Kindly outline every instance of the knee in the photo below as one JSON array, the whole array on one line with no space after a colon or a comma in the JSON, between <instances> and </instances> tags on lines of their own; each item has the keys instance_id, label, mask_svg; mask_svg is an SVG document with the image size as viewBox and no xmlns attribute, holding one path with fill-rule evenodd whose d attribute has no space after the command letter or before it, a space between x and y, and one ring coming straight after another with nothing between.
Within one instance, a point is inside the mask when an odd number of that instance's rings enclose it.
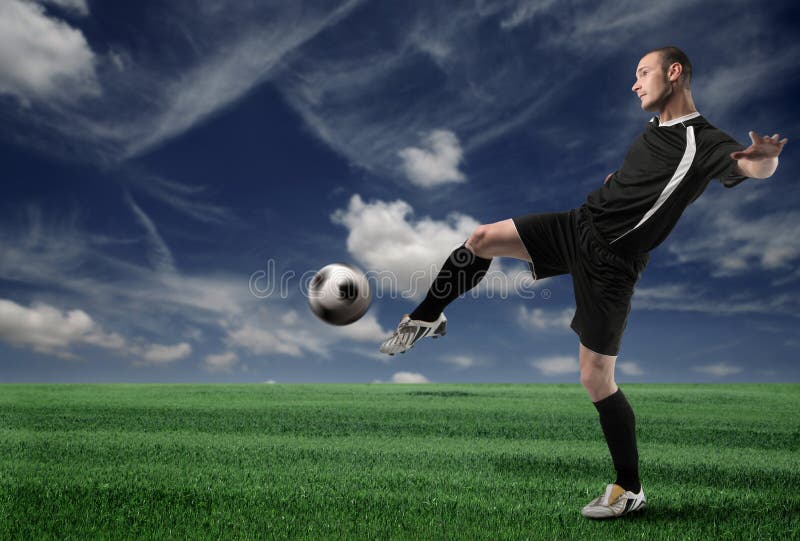
<instances>
[{"instance_id":1,"label":"knee","mask_svg":"<svg viewBox=\"0 0 800 541\"><path fill-rule=\"evenodd\" d=\"M598 379L595 371L588 367L581 369L580 380L582 385L586 390L591 391L596 387Z\"/></svg>"},{"instance_id":2,"label":"knee","mask_svg":"<svg viewBox=\"0 0 800 541\"><path fill-rule=\"evenodd\" d=\"M613 370L609 370L605 363L599 360L592 359L585 363L581 366L580 381L583 386L590 394L601 391L614 384Z\"/></svg>"},{"instance_id":3,"label":"knee","mask_svg":"<svg viewBox=\"0 0 800 541\"><path fill-rule=\"evenodd\" d=\"M465 244L468 249L474 254L481 257L486 248L488 238L489 226L487 225L481 225L476 227Z\"/></svg>"}]
</instances>

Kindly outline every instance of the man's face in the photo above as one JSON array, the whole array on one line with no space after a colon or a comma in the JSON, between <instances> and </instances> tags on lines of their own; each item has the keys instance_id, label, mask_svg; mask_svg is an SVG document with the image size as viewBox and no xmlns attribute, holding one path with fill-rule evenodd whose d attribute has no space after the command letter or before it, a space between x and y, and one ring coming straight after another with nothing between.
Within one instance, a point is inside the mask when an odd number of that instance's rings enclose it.
<instances>
[{"instance_id":1,"label":"man's face","mask_svg":"<svg viewBox=\"0 0 800 541\"><path fill-rule=\"evenodd\" d=\"M665 73L662 68L661 59L661 54L657 52L653 52L648 54L641 59L638 65L635 75L636 81L631 90L637 94L641 102L641 108L646 111L659 111L663 103L668 99L672 92L672 86L668 80Z\"/></svg>"}]
</instances>

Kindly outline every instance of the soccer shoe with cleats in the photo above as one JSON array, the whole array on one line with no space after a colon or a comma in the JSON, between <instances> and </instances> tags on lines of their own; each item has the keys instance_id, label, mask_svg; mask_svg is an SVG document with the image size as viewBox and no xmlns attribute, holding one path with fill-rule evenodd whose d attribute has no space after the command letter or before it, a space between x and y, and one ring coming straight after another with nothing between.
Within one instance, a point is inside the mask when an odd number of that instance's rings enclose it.
<instances>
[{"instance_id":1,"label":"soccer shoe with cleats","mask_svg":"<svg viewBox=\"0 0 800 541\"><path fill-rule=\"evenodd\" d=\"M393 335L382 343L380 347L380 352L392 355L399 353L403 353L414 346L416 342L426 337L437 338L446 334L447 319L442 312L435 321L431 322L410 319L409 313L404 315Z\"/></svg>"},{"instance_id":2,"label":"soccer shoe with cleats","mask_svg":"<svg viewBox=\"0 0 800 541\"><path fill-rule=\"evenodd\" d=\"M595 519L616 518L629 513L643 509L646 505L646 501L643 490L640 488L638 495L626 490L622 487L616 484L608 484L604 493L582 508L582 516Z\"/></svg>"}]
</instances>

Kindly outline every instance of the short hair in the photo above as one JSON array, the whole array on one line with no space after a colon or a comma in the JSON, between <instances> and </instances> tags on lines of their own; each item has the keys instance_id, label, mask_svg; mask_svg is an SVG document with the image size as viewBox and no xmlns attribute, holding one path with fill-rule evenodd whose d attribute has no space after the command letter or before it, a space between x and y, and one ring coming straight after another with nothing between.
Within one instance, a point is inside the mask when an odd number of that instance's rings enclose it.
<instances>
[{"instance_id":1,"label":"short hair","mask_svg":"<svg viewBox=\"0 0 800 541\"><path fill-rule=\"evenodd\" d=\"M692 66L687 54L677 47L673 46L666 46L649 51L647 54L654 52L660 53L662 61L662 67L665 75L670 65L674 63L679 63L682 67L682 74L679 79L685 88L690 89L690 84L692 76Z\"/></svg>"}]
</instances>

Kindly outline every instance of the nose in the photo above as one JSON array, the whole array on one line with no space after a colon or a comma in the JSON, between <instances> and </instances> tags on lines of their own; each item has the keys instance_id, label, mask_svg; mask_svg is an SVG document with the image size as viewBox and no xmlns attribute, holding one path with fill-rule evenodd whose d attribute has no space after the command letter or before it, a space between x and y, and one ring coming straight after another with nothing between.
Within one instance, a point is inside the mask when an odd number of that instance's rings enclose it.
<instances>
[{"instance_id":1,"label":"nose","mask_svg":"<svg viewBox=\"0 0 800 541\"><path fill-rule=\"evenodd\" d=\"M634 93L638 93L638 89L642 87L641 86L638 80L633 84L632 90Z\"/></svg>"}]
</instances>

